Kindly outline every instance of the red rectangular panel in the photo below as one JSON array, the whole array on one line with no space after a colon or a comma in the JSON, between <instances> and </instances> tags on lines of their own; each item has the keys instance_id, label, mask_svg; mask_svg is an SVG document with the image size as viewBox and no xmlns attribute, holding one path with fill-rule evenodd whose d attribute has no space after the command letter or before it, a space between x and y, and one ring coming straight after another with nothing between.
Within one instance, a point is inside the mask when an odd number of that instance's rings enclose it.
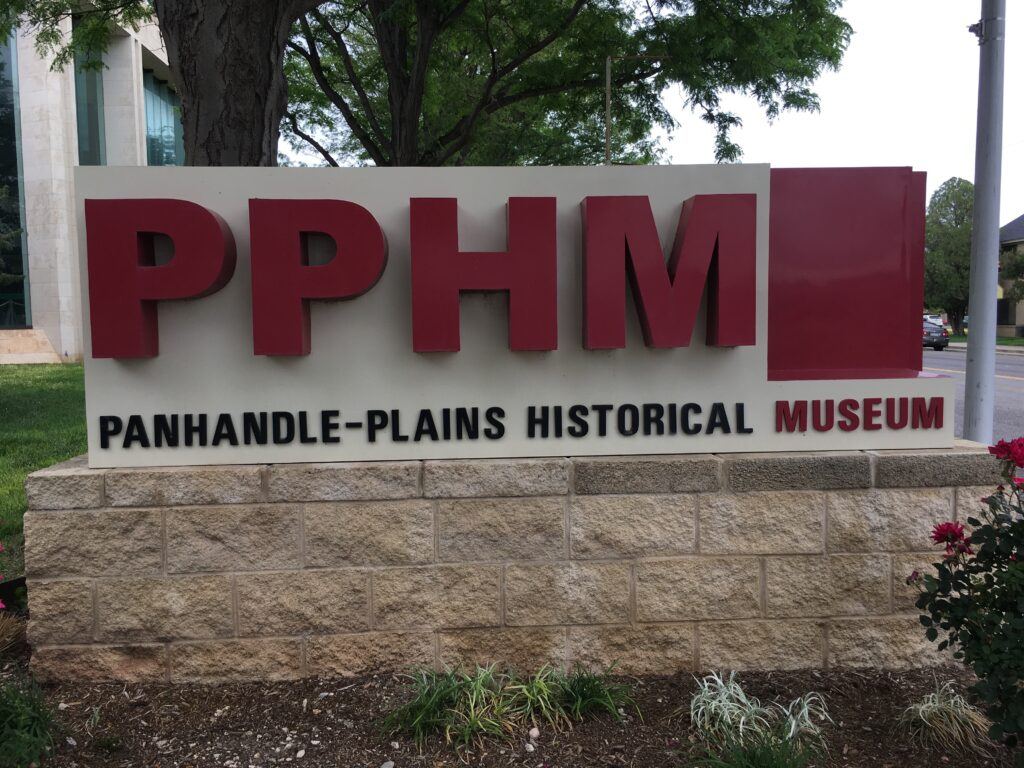
<instances>
[{"instance_id":1,"label":"red rectangular panel","mask_svg":"<svg viewBox=\"0 0 1024 768\"><path fill-rule=\"evenodd\" d=\"M824 169L771 169L770 203L768 342L768 380L807 380L917 377L922 365L921 324L923 301L923 278L925 175L907 168L832 168Z\"/></svg>"}]
</instances>

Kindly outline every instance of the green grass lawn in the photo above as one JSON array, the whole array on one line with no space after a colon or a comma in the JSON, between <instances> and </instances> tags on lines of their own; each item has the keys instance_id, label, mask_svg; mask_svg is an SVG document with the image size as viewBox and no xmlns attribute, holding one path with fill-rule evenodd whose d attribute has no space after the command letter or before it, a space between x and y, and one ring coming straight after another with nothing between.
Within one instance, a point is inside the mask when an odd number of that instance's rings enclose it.
<instances>
[{"instance_id":1,"label":"green grass lawn","mask_svg":"<svg viewBox=\"0 0 1024 768\"><path fill-rule=\"evenodd\" d=\"M82 365L2 365L0 369L0 540L5 550L0 556L0 574L4 579L19 575L23 572L23 518L26 502L23 484L26 476L32 471L84 453L87 445L86 435L83 370Z\"/></svg>"},{"instance_id":2,"label":"green grass lawn","mask_svg":"<svg viewBox=\"0 0 1024 768\"><path fill-rule=\"evenodd\" d=\"M997 346L1024 346L1024 337L997 337L996 342ZM967 335L951 335L949 338L950 342L967 343Z\"/></svg>"}]
</instances>

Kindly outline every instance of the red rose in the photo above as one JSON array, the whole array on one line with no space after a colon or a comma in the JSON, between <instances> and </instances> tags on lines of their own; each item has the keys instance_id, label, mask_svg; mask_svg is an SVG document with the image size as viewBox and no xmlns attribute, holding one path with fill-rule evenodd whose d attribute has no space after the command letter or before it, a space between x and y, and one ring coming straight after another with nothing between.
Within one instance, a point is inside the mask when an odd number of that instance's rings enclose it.
<instances>
[{"instance_id":1,"label":"red rose","mask_svg":"<svg viewBox=\"0 0 1024 768\"><path fill-rule=\"evenodd\" d=\"M1002 461L1011 463L1018 467L1024 467L1024 437L1018 437L1011 441L1001 440L993 446L989 446L989 452L998 459Z\"/></svg>"},{"instance_id":2,"label":"red rose","mask_svg":"<svg viewBox=\"0 0 1024 768\"><path fill-rule=\"evenodd\" d=\"M935 526L931 535L932 540L937 543L945 543L950 544L962 541L964 538L964 526L956 522L945 522Z\"/></svg>"}]
</instances>

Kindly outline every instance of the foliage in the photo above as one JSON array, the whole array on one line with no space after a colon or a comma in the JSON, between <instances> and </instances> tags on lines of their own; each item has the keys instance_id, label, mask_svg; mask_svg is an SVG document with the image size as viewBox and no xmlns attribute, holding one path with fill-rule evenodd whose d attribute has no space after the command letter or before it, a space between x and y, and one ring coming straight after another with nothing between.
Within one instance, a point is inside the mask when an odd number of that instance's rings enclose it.
<instances>
[{"instance_id":1,"label":"foliage","mask_svg":"<svg viewBox=\"0 0 1024 768\"><path fill-rule=\"evenodd\" d=\"M598 674L577 668L568 674L546 666L533 675L524 679L498 672L494 664L468 672L453 670L442 671L422 670L410 676L412 695L409 701L388 714L381 723L384 732L409 734L420 747L434 734L442 735L447 743L458 749L478 745L486 738L508 737L516 727L545 721L554 729L568 728L573 723L602 714L609 714L618 719L622 708L635 706L627 686L610 679L610 671Z\"/></svg>"},{"instance_id":2,"label":"foliage","mask_svg":"<svg viewBox=\"0 0 1024 768\"><path fill-rule=\"evenodd\" d=\"M731 741L722 746L716 753L712 752L694 764L701 768L807 768L822 751L820 747L803 745L797 742L769 737L752 738L743 743Z\"/></svg>"},{"instance_id":3,"label":"foliage","mask_svg":"<svg viewBox=\"0 0 1024 768\"><path fill-rule=\"evenodd\" d=\"M672 125L659 97L667 87L678 87L702 118L716 127L716 158L735 161L742 154L729 135L740 119L721 108L721 94L735 92L752 95L771 119L785 110L815 110L818 101L810 86L824 68L837 68L849 39L850 27L836 13L842 0L654 0L438 0L434 2L339 0L322 4L296 23L286 62L291 101L284 131L296 148L313 147L328 164L373 162L378 165L450 165L593 164L603 160L605 61L612 55L613 158L620 163L652 162L658 154L649 134L653 125Z\"/></svg>"},{"instance_id":4,"label":"foliage","mask_svg":"<svg viewBox=\"0 0 1024 768\"><path fill-rule=\"evenodd\" d=\"M48 751L52 745L53 719L39 689L31 681L25 680L17 683L10 681L0 683L0 768L24 768L39 761Z\"/></svg>"},{"instance_id":5,"label":"foliage","mask_svg":"<svg viewBox=\"0 0 1024 768\"><path fill-rule=\"evenodd\" d=\"M968 517L969 536L961 523L951 522L936 526L931 538L945 547L945 555L932 574L912 574L908 580L923 585L916 606L926 612L920 619L929 640L938 641L939 651L952 647L954 658L961 660L973 670L979 680L970 689L980 700L992 724L989 736L1015 747L1024 733L1024 618L1024 490L1013 474L1024 465L1024 437L1009 442L1003 441L989 449L1001 462L1006 483L984 500L984 510Z\"/></svg>"},{"instance_id":6,"label":"foliage","mask_svg":"<svg viewBox=\"0 0 1024 768\"><path fill-rule=\"evenodd\" d=\"M26 624L23 618L6 610L0 610L0 659L9 651L22 645L25 639Z\"/></svg>"},{"instance_id":7,"label":"foliage","mask_svg":"<svg viewBox=\"0 0 1024 768\"><path fill-rule=\"evenodd\" d=\"M1009 287L1004 292L1004 298L1012 302L1024 301L1024 245L1017 244L1000 249L1000 279L1011 281Z\"/></svg>"},{"instance_id":8,"label":"foliage","mask_svg":"<svg viewBox=\"0 0 1024 768\"><path fill-rule=\"evenodd\" d=\"M52 69L60 70L78 58L85 68L102 68L99 55L105 50L115 27L137 30L152 17L152 4L146 0L91 0L87 4L76 0L4 0L0 5L0 37L5 38L17 27L22 26L35 36L37 50L41 56L53 56ZM68 24L74 18L74 25Z\"/></svg>"},{"instance_id":9,"label":"foliage","mask_svg":"<svg viewBox=\"0 0 1024 768\"><path fill-rule=\"evenodd\" d=\"M86 446L83 370L81 365L29 365L25 366L0 366L0 493L0 540L6 550L0 554L0 571L8 578L22 573L21 552L22 517L26 507L24 484L26 475L30 472L84 453Z\"/></svg>"},{"instance_id":10,"label":"foliage","mask_svg":"<svg viewBox=\"0 0 1024 768\"><path fill-rule=\"evenodd\" d=\"M928 205L926 220L925 287L925 304L945 309L956 334L960 334L968 305L974 188L969 181L956 177L946 180L933 194Z\"/></svg>"},{"instance_id":11,"label":"foliage","mask_svg":"<svg viewBox=\"0 0 1024 768\"><path fill-rule=\"evenodd\" d=\"M810 746L823 744L823 736L819 723L831 722L824 699L817 693L811 692L794 700L785 706L779 704L763 705L757 698L748 696L732 672L727 679L716 672L697 681L697 690L691 699L690 710L691 723L699 739L709 745L720 747L727 752L734 752L749 744L755 752L762 749L769 752L771 743L782 742Z\"/></svg>"},{"instance_id":12,"label":"foliage","mask_svg":"<svg viewBox=\"0 0 1024 768\"><path fill-rule=\"evenodd\" d=\"M716 672L698 681L696 692L691 699L690 710L691 723L699 738L704 742L722 744L731 741L741 744L750 737L760 737L770 732L772 726L770 709L763 706L757 698L748 697L732 672L726 680Z\"/></svg>"},{"instance_id":13,"label":"foliage","mask_svg":"<svg viewBox=\"0 0 1024 768\"><path fill-rule=\"evenodd\" d=\"M953 683L948 681L910 706L901 714L897 727L915 744L923 748L937 751L984 754L989 744L987 734L992 722L955 690Z\"/></svg>"}]
</instances>

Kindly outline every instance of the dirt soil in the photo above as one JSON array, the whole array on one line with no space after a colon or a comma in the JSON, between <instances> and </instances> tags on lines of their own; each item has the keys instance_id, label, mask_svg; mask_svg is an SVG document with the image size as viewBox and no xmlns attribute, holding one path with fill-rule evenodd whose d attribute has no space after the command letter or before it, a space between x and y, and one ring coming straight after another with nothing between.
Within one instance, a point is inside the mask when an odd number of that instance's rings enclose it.
<instances>
[{"instance_id":1,"label":"dirt soil","mask_svg":"<svg viewBox=\"0 0 1024 768\"><path fill-rule=\"evenodd\" d=\"M386 768L454 766L521 766L525 768L652 766L685 767L701 753L688 734L687 704L695 684L691 675L629 678L642 718L629 713L621 723L609 718L579 724L568 733L556 733L542 725L535 744L524 730L507 742L497 742L457 755L438 738L420 752L410 739L381 734L378 723L383 713L403 701L407 693L401 676L381 674L345 679L313 679L278 683L202 685L62 683L43 688L60 725L54 752L41 768L207 768L260 768L287 765L308 768ZM989 758L937 753L909 745L892 731L899 712L909 703L949 679L968 682L959 667L935 670L889 673L859 671L744 673L738 676L748 693L767 701L786 702L810 690L822 693L836 724L827 727L829 755L815 767L928 768L945 765L1008 768L1013 762L1001 747ZM1 675L17 672L24 660L7 664Z\"/></svg>"}]
</instances>

